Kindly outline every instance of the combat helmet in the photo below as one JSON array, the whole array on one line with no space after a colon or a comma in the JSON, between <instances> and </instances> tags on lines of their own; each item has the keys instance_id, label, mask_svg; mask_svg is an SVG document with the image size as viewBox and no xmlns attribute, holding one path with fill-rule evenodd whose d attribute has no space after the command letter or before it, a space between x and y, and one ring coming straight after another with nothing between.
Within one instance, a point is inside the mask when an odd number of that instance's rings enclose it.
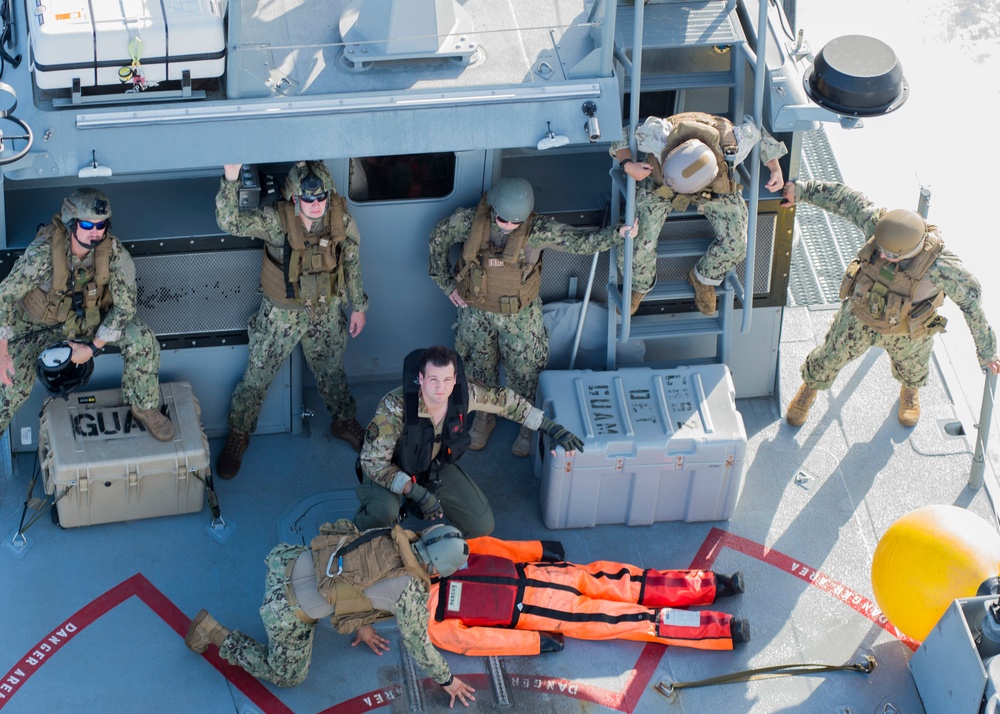
<instances>
[{"instance_id":1,"label":"combat helmet","mask_svg":"<svg viewBox=\"0 0 1000 714\"><path fill-rule=\"evenodd\" d=\"M926 230L925 220L916 212L905 209L895 209L885 213L878 221L875 228L874 238L879 248L891 258L909 257L921 246Z\"/></svg>"},{"instance_id":2,"label":"combat helmet","mask_svg":"<svg viewBox=\"0 0 1000 714\"><path fill-rule=\"evenodd\" d=\"M426 563L432 564L441 577L449 577L467 562L469 554L468 544L458 529L449 525L437 524L423 531L414 546L421 559Z\"/></svg>"},{"instance_id":3,"label":"combat helmet","mask_svg":"<svg viewBox=\"0 0 1000 714\"><path fill-rule=\"evenodd\" d=\"M36 360L36 374L40 382L50 395L64 398L86 385L94 372L94 361L93 357L81 364L72 363L72 347L66 342L60 342L44 350Z\"/></svg>"},{"instance_id":4,"label":"combat helmet","mask_svg":"<svg viewBox=\"0 0 1000 714\"><path fill-rule=\"evenodd\" d=\"M715 153L708 145L697 139L692 138L680 144L670 151L662 161L664 184L677 193L686 194L697 193L711 184L718 174L719 166Z\"/></svg>"},{"instance_id":5,"label":"combat helmet","mask_svg":"<svg viewBox=\"0 0 1000 714\"><path fill-rule=\"evenodd\" d=\"M67 226L73 221L80 220L98 222L110 219L112 214L108 198L104 192L94 188L81 188L73 191L63 201L61 212L61 220Z\"/></svg>"},{"instance_id":6,"label":"combat helmet","mask_svg":"<svg viewBox=\"0 0 1000 714\"><path fill-rule=\"evenodd\" d=\"M509 177L501 179L487 192L486 198L487 202L494 210L498 216L508 221L519 223L523 223L532 212L534 203L533 189L530 183L522 178Z\"/></svg>"},{"instance_id":7,"label":"combat helmet","mask_svg":"<svg viewBox=\"0 0 1000 714\"><path fill-rule=\"evenodd\" d=\"M334 192L334 182L327 168L321 161L303 161L295 164L289 172L283 190L283 195L287 200L291 200L293 196L320 196Z\"/></svg>"}]
</instances>

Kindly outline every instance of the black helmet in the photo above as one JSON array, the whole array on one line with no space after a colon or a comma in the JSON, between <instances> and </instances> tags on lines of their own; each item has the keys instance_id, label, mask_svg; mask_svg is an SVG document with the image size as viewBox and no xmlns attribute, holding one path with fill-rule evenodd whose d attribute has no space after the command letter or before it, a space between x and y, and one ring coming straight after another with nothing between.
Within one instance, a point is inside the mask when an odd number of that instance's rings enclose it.
<instances>
[{"instance_id":1,"label":"black helmet","mask_svg":"<svg viewBox=\"0 0 1000 714\"><path fill-rule=\"evenodd\" d=\"M35 365L37 377L50 395L64 398L86 385L94 372L94 362L93 357L83 364L76 364L71 361L72 347L66 342L60 342L44 350L38 358Z\"/></svg>"}]
</instances>

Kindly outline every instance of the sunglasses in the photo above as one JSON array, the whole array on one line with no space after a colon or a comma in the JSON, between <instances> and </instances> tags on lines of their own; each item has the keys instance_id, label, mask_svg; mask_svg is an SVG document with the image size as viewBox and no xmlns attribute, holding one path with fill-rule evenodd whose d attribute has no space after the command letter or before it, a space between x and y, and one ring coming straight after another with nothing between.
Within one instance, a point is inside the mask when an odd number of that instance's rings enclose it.
<instances>
[{"instance_id":1,"label":"sunglasses","mask_svg":"<svg viewBox=\"0 0 1000 714\"><path fill-rule=\"evenodd\" d=\"M98 222L94 222L82 220L78 220L78 226L84 230L94 230L92 229L103 230L107 225L109 220L103 220Z\"/></svg>"},{"instance_id":2,"label":"sunglasses","mask_svg":"<svg viewBox=\"0 0 1000 714\"><path fill-rule=\"evenodd\" d=\"M499 216L498 215L496 219L498 223L502 223L510 225L515 225L515 226L519 225L524 221L517 221L507 220Z\"/></svg>"},{"instance_id":3,"label":"sunglasses","mask_svg":"<svg viewBox=\"0 0 1000 714\"><path fill-rule=\"evenodd\" d=\"M324 192L320 194L308 195L304 194L299 196L299 200L302 202L307 203L321 202L327 200L329 194L328 192Z\"/></svg>"}]
</instances>

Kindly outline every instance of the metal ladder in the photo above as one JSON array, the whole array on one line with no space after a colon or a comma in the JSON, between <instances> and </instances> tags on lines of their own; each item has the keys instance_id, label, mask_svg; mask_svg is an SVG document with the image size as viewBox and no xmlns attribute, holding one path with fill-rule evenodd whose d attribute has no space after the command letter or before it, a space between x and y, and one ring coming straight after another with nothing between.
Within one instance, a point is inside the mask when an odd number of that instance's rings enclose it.
<instances>
[{"instance_id":1,"label":"metal ladder","mask_svg":"<svg viewBox=\"0 0 1000 714\"><path fill-rule=\"evenodd\" d=\"M766 32L758 33L758 53L751 50L741 30L737 13L741 3L730 1L697 6L673 4L618 6L618 19L632 19L632 55L630 60L617 42L613 53L629 78L631 126L638 123L643 47L671 48L718 47L721 38L734 54L726 71L691 73L650 79L651 89L683 91L687 89L725 87L729 89L729 106L738 109L744 105L744 57L754 66L754 117L759 127L763 101L763 54ZM732 271L717 289L718 311L709 317L698 312L668 312L631 317L628 313L632 289L632 238L626 238L624 246L624 269L620 289L617 270L617 249L613 247L609 258L608 299L619 311L609 310L607 370L616 369L616 344L635 339L689 339L706 335L716 335L715 356L702 361L730 364L736 297L739 293L744 309L742 332L749 332L752 307L753 255L756 243L757 201L759 190L759 144L743 163L744 180L749 187L749 227L746 271L749 287L745 287ZM666 259L683 261L686 266L680 279L658 281L644 302L655 303L693 300L694 291L686 279L687 271L706 250L713 238L684 238L658 241L657 262ZM635 215L635 182L615 166L611 171L612 195L625 197L625 222L630 225ZM698 215L693 211L670 214L666 225ZM767 3L759 3L758 27L767 27ZM611 220L614 225L619 221L620 201L612 200ZM651 31L644 35L645 15L656 13ZM637 156L634 134L629 138L633 156Z\"/></svg>"}]
</instances>

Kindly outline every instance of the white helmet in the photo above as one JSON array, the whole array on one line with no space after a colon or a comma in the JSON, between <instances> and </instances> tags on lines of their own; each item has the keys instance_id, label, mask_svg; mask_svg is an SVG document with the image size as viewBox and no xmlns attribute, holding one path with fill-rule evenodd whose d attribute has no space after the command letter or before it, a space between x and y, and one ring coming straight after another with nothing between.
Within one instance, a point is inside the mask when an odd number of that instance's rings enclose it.
<instances>
[{"instance_id":1,"label":"white helmet","mask_svg":"<svg viewBox=\"0 0 1000 714\"><path fill-rule=\"evenodd\" d=\"M442 577L448 577L465 565L469 555L469 549L466 541L459 530L453 526L442 524L437 524L423 531L420 536L419 540L414 543L414 547L422 561L426 564L433 565L437 573Z\"/></svg>"},{"instance_id":2,"label":"white helmet","mask_svg":"<svg viewBox=\"0 0 1000 714\"><path fill-rule=\"evenodd\" d=\"M715 153L705 143L693 138L682 143L669 152L663 162L664 183L676 193L687 194L697 193L711 184L718 174L719 168Z\"/></svg>"}]
</instances>

